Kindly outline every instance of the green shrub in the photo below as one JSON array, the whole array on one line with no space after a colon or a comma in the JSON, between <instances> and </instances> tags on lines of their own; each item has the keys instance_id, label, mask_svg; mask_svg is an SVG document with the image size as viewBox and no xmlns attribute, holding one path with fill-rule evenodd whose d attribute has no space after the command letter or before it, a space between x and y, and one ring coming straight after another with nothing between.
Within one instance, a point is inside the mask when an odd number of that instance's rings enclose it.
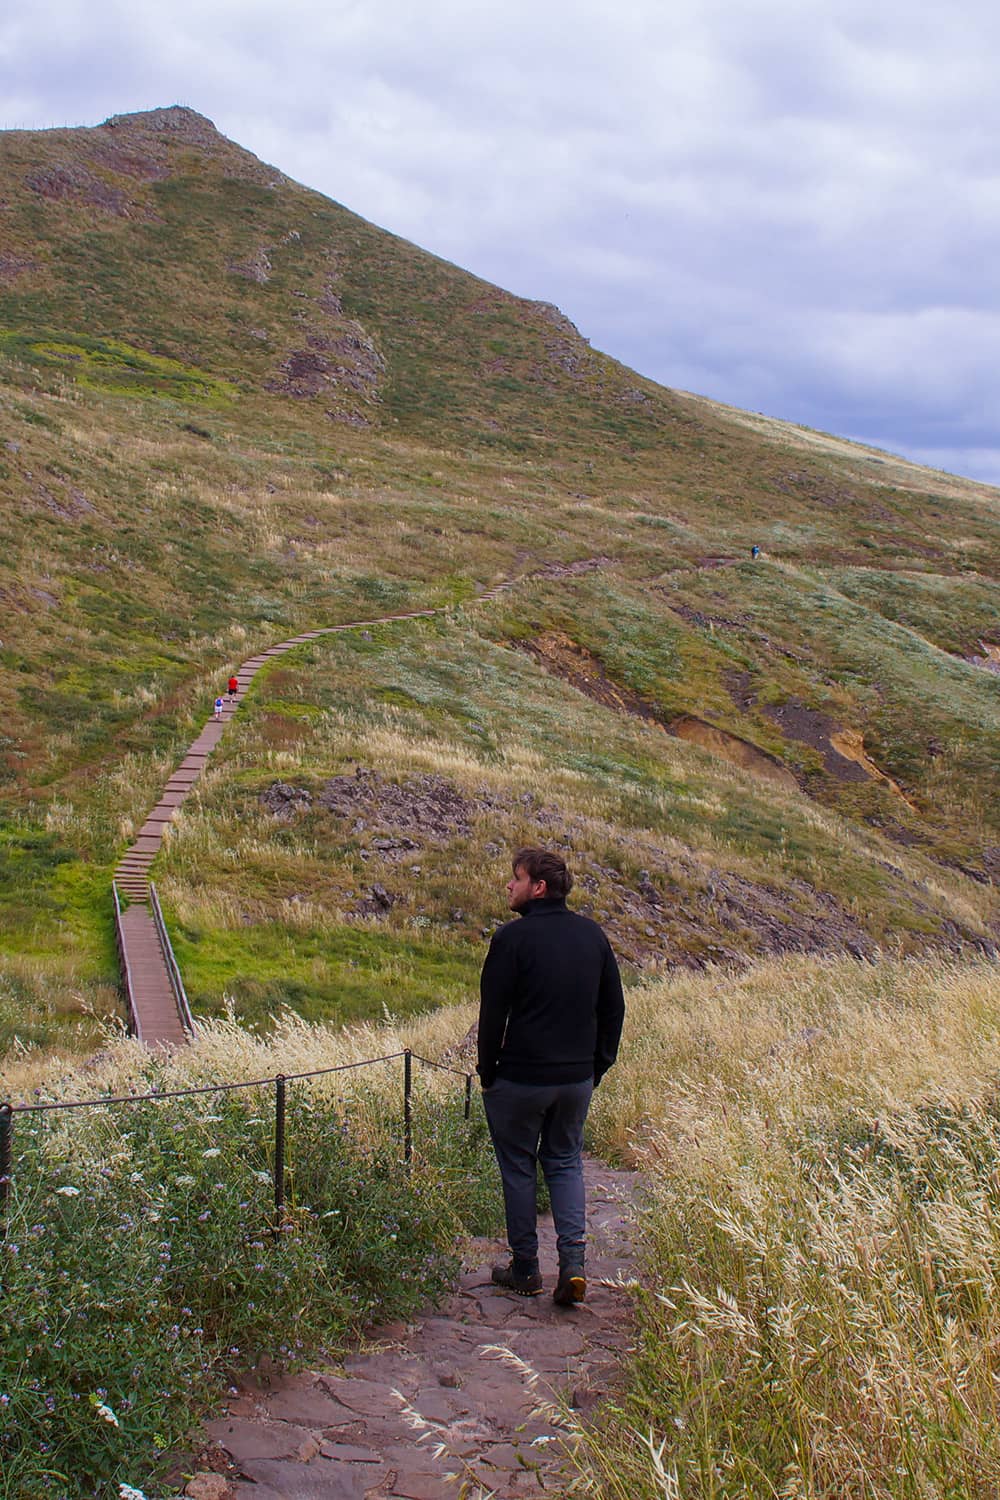
<instances>
[{"instance_id":1,"label":"green shrub","mask_svg":"<svg viewBox=\"0 0 1000 1500\"><path fill-rule=\"evenodd\" d=\"M340 1347L365 1324L409 1314L446 1290L458 1268L454 1241L464 1227L492 1230L499 1222L481 1110L466 1124L459 1097L440 1102L414 1089L414 1168L409 1176L403 1166L401 1129L362 1094L325 1102L305 1083L288 1084L286 1209L279 1227L274 1222L272 1174L273 1111L269 1095L233 1093L78 1112L17 1115L8 1237L0 1250L3 1302L0 1318L0 1495L9 1500L104 1496L112 1483L146 1484L156 1475L159 1455L182 1440L199 1408L214 1398L226 1368L249 1366L264 1351L292 1365L310 1351Z\"/></svg>"}]
</instances>

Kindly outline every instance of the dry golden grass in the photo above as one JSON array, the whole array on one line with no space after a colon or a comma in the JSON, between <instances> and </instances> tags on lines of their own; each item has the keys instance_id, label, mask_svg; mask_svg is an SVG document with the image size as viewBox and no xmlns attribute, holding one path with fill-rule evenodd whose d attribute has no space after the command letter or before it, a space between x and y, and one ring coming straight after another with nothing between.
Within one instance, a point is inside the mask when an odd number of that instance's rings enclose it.
<instances>
[{"instance_id":1,"label":"dry golden grass","mask_svg":"<svg viewBox=\"0 0 1000 1500\"><path fill-rule=\"evenodd\" d=\"M285 1012L266 1036L259 1036L229 1019L201 1021L193 1043L174 1053L152 1059L148 1050L118 1028L109 1028L98 1051L85 1061L76 1056L7 1054L0 1069L0 1097L17 1101L39 1089L51 1100L98 1097L143 1090L154 1075L159 1089L198 1087L205 1084L228 1083L336 1067L397 1052L407 1047L435 1060L461 1039L474 1019L473 1007L454 1007L415 1018L407 1023L358 1024L347 1028L309 1024L291 1011ZM398 1074L372 1069L344 1075L333 1086L341 1093L357 1080L367 1092L383 1090L395 1100L399 1091ZM427 1077L428 1087L454 1090L457 1081L432 1071ZM454 1063L463 1072L465 1061Z\"/></svg>"},{"instance_id":2,"label":"dry golden grass","mask_svg":"<svg viewBox=\"0 0 1000 1500\"><path fill-rule=\"evenodd\" d=\"M629 1439L608 1432L591 1444L590 1458L609 1496L760 1496L871 1500L893 1497L994 1497L1000 1490L1000 1439L995 1394L1000 1374L1000 1107L1000 972L995 964L787 962L761 965L746 975L677 978L633 992L622 1059L599 1092L592 1120L598 1144L647 1166L651 1193L642 1224L647 1258L640 1353L625 1408Z\"/></svg>"},{"instance_id":3,"label":"dry golden grass","mask_svg":"<svg viewBox=\"0 0 1000 1500\"><path fill-rule=\"evenodd\" d=\"M632 990L622 1059L598 1097L601 1148L693 1178L736 1171L750 1136L763 1141L779 1112L804 1127L823 1128L858 1110L875 1117L931 1100L974 1103L991 1090L1000 1071L1000 971L995 963L952 963L939 959L859 964L849 959L789 957L756 965L746 972L678 975Z\"/></svg>"}]
</instances>

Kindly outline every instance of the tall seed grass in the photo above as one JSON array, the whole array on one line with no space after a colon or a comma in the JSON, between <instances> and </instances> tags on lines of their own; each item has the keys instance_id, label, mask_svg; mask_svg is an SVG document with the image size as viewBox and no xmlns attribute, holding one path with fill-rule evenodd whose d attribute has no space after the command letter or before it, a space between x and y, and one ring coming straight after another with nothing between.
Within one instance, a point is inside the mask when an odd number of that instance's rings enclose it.
<instances>
[{"instance_id":1,"label":"tall seed grass","mask_svg":"<svg viewBox=\"0 0 1000 1500\"><path fill-rule=\"evenodd\" d=\"M635 1364L617 1420L589 1445L589 1460L605 1494L624 1497L855 1497L860 1500L995 1496L1000 1490L1000 1431L995 1408L1000 1366L1000 973L995 966L916 962L867 965L796 960L762 965L747 975L682 978L633 991L622 1060L601 1088L593 1118L596 1140L606 1150L630 1155L648 1168L649 1196L641 1221L644 1260Z\"/></svg>"}]
</instances>

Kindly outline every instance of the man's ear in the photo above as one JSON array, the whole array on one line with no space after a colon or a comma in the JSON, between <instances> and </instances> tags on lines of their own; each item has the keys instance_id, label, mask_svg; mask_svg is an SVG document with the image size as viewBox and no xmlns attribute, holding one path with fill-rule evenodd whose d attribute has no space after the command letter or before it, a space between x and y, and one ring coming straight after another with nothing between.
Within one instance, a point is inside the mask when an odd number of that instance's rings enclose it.
<instances>
[{"instance_id":1,"label":"man's ear","mask_svg":"<svg viewBox=\"0 0 1000 1500\"><path fill-rule=\"evenodd\" d=\"M548 895L547 886L547 880L543 878L534 883L535 887L535 899L543 899Z\"/></svg>"}]
</instances>

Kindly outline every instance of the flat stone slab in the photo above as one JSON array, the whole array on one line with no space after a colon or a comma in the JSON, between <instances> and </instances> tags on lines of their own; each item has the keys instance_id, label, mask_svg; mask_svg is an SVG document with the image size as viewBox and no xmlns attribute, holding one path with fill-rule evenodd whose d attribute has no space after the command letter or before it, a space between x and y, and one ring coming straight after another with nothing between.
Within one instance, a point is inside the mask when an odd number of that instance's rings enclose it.
<instances>
[{"instance_id":1,"label":"flat stone slab","mask_svg":"<svg viewBox=\"0 0 1000 1500\"><path fill-rule=\"evenodd\" d=\"M385 1495L402 1500L445 1500L456 1495L456 1490L453 1484L445 1485L442 1474L434 1471L417 1471L409 1470L397 1474L390 1489L385 1491Z\"/></svg>"},{"instance_id":2,"label":"flat stone slab","mask_svg":"<svg viewBox=\"0 0 1000 1500\"><path fill-rule=\"evenodd\" d=\"M400 1409L399 1402L389 1400L389 1386L380 1381L370 1381L356 1377L323 1376L322 1385L336 1400L336 1404L347 1411L349 1417L354 1418L367 1415L378 1416L398 1413Z\"/></svg>"},{"instance_id":3,"label":"flat stone slab","mask_svg":"<svg viewBox=\"0 0 1000 1500\"><path fill-rule=\"evenodd\" d=\"M321 1444L321 1453L324 1457L347 1463L375 1464L381 1461L379 1454L372 1449L344 1442L328 1441Z\"/></svg>"},{"instance_id":4,"label":"flat stone slab","mask_svg":"<svg viewBox=\"0 0 1000 1500\"><path fill-rule=\"evenodd\" d=\"M371 1481L363 1469L357 1469L318 1458L313 1463L305 1465L286 1460L259 1460L247 1465L247 1472L254 1483L236 1485L236 1500L365 1500L365 1492Z\"/></svg>"},{"instance_id":5,"label":"flat stone slab","mask_svg":"<svg viewBox=\"0 0 1000 1500\"><path fill-rule=\"evenodd\" d=\"M224 1448L241 1468L253 1461L263 1459L299 1458L300 1453L310 1442L312 1435L308 1428L281 1421L254 1421L236 1418L223 1418L207 1424L206 1430L210 1438Z\"/></svg>"},{"instance_id":6,"label":"flat stone slab","mask_svg":"<svg viewBox=\"0 0 1000 1500\"><path fill-rule=\"evenodd\" d=\"M345 1405L318 1385L311 1389L281 1389L268 1401L268 1408L272 1417L287 1421L306 1422L313 1428L324 1428L341 1426L357 1421L357 1411Z\"/></svg>"}]
</instances>

